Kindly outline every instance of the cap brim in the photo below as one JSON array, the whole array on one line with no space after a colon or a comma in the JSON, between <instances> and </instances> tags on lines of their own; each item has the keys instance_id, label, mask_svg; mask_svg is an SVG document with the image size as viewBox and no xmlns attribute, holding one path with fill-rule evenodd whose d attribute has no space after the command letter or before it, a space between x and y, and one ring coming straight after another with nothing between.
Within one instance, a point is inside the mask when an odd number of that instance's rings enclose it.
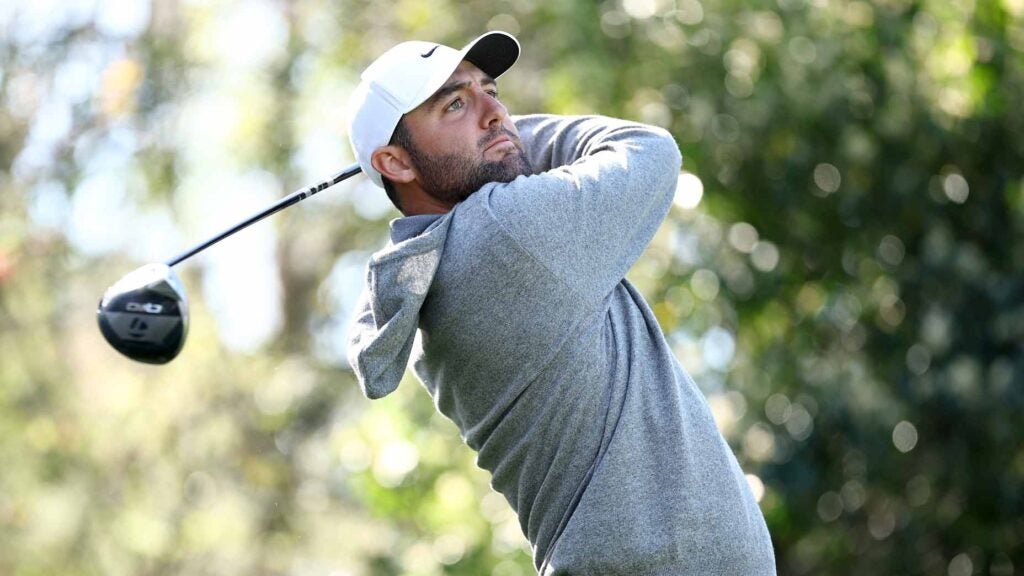
<instances>
[{"instance_id":1,"label":"cap brim","mask_svg":"<svg viewBox=\"0 0 1024 576\"><path fill-rule=\"evenodd\" d=\"M520 52L520 46L517 40L509 34L499 31L493 31L484 34L468 44L462 49L463 59L468 61L493 78L497 78L509 69L518 59Z\"/></svg>"}]
</instances>

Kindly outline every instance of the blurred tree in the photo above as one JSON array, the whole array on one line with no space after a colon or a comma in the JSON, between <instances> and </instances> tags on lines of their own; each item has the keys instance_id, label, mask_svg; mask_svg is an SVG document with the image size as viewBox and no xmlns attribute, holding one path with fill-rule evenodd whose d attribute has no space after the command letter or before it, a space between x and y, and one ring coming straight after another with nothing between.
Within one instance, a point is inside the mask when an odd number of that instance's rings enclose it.
<instances>
[{"instance_id":1,"label":"blurred tree","mask_svg":"<svg viewBox=\"0 0 1024 576\"><path fill-rule=\"evenodd\" d=\"M1015 574L1024 569L1024 441L1013 419L1024 407L1024 148L1019 102L1024 94L1024 4L1017 0L781 0L752 3L710 0L400 2L391 9L363 2L310 0L202 3L155 0L148 2L21 3L0 11L0 463L0 574L300 573L305 574L529 574L533 569L515 518L427 397L411 380L384 402L362 400L344 361L344 329L368 253L383 244L389 203L367 183L348 182L218 246L182 270L193 299L192 333L183 356L166 368L138 367L119 357L98 338L91 311L104 286L142 261L158 260L258 205L351 162L344 129L344 102L362 67L395 42L414 37L459 44L487 29L507 29L524 43L523 58L503 81L503 96L513 111L614 114L664 126L676 134L685 158L674 211L631 277L647 294L679 357L704 389L720 427L737 452L766 514L777 549L780 574Z\"/></svg>"}]
</instances>

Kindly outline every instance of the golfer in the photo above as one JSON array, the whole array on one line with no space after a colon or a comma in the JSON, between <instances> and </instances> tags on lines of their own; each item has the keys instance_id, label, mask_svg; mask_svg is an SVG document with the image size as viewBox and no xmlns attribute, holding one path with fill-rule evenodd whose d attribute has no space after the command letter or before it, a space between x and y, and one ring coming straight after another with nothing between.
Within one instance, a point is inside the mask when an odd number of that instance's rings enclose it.
<instances>
[{"instance_id":1,"label":"golfer","mask_svg":"<svg viewBox=\"0 0 1024 576\"><path fill-rule=\"evenodd\" d=\"M674 356L648 304L624 276L645 249L669 210L680 169L680 153L672 137L662 129L605 117L509 116L495 82L519 58L519 44L511 35L491 31L459 50L428 42L404 42L385 53L366 69L350 103L350 139L363 171L386 192L404 216L391 222L389 244L372 256L350 336L349 358L366 396L379 399L396 389L412 356L415 371L442 414L451 419L518 516L540 574L754 576L775 574L773 550L763 517L732 452L717 429L704 397Z\"/></svg>"}]
</instances>

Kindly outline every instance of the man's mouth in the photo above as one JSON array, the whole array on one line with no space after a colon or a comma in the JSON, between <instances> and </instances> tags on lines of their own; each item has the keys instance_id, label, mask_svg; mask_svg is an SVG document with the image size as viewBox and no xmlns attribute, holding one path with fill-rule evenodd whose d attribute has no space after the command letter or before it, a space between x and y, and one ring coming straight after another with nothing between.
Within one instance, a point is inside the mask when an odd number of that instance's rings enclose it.
<instances>
[{"instance_id":1,"label":"man's mouth","mask_svg":"<svg viewBox=\"0 0 1024 576\"><path fill-rule=\"evenodd\" d=\"M485 152L497 146L507 143L512 143L512 141L509 137L505 136L499 136L485 148Z\"/></svg>"},{"instance_id":2,"label":"man's mouth","mask_svg":"<svg viewBox=\"0 0 1024 576\"><path fill-rule=\"evenodd\" d=\"M498 132L490 141L484 140L483 151L484 153L497 146L503 145L510 142L514 147L519 148L509 131L504 130L500 132Z\"/></svg>"}]
</instances>

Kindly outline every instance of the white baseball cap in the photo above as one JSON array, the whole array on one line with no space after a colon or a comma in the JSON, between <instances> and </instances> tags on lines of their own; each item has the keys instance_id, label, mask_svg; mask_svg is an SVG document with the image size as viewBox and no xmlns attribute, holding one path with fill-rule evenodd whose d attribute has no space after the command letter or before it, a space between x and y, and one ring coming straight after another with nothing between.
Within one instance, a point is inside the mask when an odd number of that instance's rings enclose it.
<instances>
[{"instance_id":1,"label":"white baseball cap","mask_svg":"<svg viewBox=\"0 0 1024 576\"><path fill-rule=\"evenodd\" d=\"M493 78L497 78L512 66L518 58L520 50L519 42L507 32L493 31L481 35L459 51L441 44L419 41L409 41L398 44L376 59L361 75L361 81L350 98L348 106L350 142L362 169L378 187L383 187L381 174L372 167L371 155L377 149L388 144L402 116L426 101L442 86L463 60L467 60Z\"/></svg>"}]
</instances>

